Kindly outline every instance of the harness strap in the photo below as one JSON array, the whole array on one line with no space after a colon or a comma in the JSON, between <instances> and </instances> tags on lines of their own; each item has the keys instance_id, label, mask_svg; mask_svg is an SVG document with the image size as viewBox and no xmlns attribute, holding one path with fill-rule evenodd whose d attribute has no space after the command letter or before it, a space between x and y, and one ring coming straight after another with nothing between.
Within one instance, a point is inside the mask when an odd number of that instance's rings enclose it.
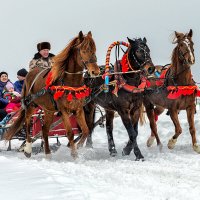
<instances>
[{"instance_id":1,"label":"harness strap","mask_svg":"<svg viewBox=\"0 0 200 200\"><path fill-rule=\"evenodd\" d=\"M29 89L28 94L29 94L33 86L40 75L41 74L45 71L50 69L49 68L46 68L44 69L37 74L32 83Z\"/></svg>"}]
</instances>

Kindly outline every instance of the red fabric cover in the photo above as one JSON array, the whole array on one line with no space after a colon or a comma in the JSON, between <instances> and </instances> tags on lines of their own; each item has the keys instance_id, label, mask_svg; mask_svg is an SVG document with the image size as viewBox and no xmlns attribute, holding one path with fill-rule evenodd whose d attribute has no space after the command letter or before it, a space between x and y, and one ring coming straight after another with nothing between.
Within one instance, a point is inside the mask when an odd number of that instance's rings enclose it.
<instances>
[{"instance_id":1,"label":"red fabric cover","mask_svg":"<svg viewBox=\"0 0 200 200\"><path fill-rule=\"evenodd\" d=\"M60 123L51 130L49 131L48 135L51 136L66 136L66 131L62 122ZM33 137L39 133L42 129L41 123L39 119L38 121L37 115L35 116L33 116L33 126L32 135ZM74 115L72 114L69 118L72 128L72 132L76 135L80 133L80 129L76 121L76 119ZM59 117L55 115L54 118L53 122L55 122L59 120L60 119L60 115Z\"/></svg>"},{"instance_id":2,"label":"red fabric cover","mask_svg":"<svg viewBox=\"0 0 200 200\"><path fill-rule=\"evenodd\" d=\"M50 71L47 76L46 80L45 84L46 82L46 89L51 85L52 81L52 72Z\"/></svg>"},{"instance_id":3,"label":"red fabric cover","mask_svg":"<svg viewBox=\"0 0 200 200\"><path fill-rule=\"evenodd\" d=\"M129 54L126 54L128 53L124 54L121 61L122 71L123 72L127 72L129 70L129 66L127 56Z\"/></svg>"}]
</instances>

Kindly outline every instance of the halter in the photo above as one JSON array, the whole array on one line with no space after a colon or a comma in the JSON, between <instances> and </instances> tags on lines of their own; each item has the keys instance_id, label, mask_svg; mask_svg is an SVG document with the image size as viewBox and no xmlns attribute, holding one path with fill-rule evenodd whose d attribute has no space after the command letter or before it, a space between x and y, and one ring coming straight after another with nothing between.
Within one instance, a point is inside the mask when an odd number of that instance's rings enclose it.
<instances>
[{"instance_id":1,"label":"halter","mask_svg":"<svg viewBox=\"0 0 200 200\"><path fill-rule=\"evenodd\" d=\"M183 60L183 64L188 65L190 64L186 61L186 60L184 56L186 55L184 54L191 53L192 53L189 45L191 44L188 42L189 40L187 37L186 38L181 40L183 43L187 43L185 44L189 46L186 48L189 48L189 53L187 49L185 52L183 52L181 51L179 46L178 45L178 49L179 59L182 60Z\"/></svg>"},{"instance_id":2,"label":"halter","mask_svg":"<svg viewBox=\"0 0 200 200\"><path fill-rule=\"evenodd\" d=\"M85 69L87 69L87 65L92 63L96 63L97 62L97 58L94 52L91 57L88 61L85 61L82 57L80 53L80 47L78 50L80 58L81 58L81 62L82 62ZM79 74L83 74L84 72L83 71L84 69L81 71L76 72L72 73L74 72L69 72L65 70L65 73L71 75ZM63 65L64 67L64 64Z\"/></svg>"},{"instance_id":3,"label":"halter","mask_svg":"<svg viewBox=\"0 0 200 200\"><path fill-rule=\"evenodd\" d=\"M145 58L143 63L140 64L138 60L135 56L136 55L132 54L134 60L139 67L141 69L144 65L150 61L149 56L150 58L150 54L144 49L146 48L144 48L139 45L139 48L137 48L143 50Z\"/></svg>"}]
</instances>

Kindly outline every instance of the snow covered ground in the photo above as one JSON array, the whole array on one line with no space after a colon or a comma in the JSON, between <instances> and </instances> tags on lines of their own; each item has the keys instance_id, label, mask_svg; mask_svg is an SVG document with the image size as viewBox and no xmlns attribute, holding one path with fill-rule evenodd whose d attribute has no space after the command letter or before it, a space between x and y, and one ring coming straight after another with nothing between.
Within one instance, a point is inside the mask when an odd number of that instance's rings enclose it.
<instances>
[{"instance_id":1,"label":"snow covered ground","mask_svg":"<svg viewBox=\"0 0 200 200\"><path fill-rule=\"evenodd\" d=\"M161 153L155 144L150 148L146 148L146 141L150 132L149 124L147 123L139 128L138 144L145 158L145 162L137 162L133 153L129 156L123 157L121 151L128 139L127 133L124 128L119 117L115 119L114 136L118 153L116 157L110 157L107 148L107 140L105 128L96 127L94 135L94 149L88 149L84 148L79 150L79 158L75 160L71 158L69 149L66 147L67 141L66 137L61 139L62 144L58 151L52 154L52 160L46 160L43 153L34 155L29 159L25 158L23 154L16 151L21 142L17 140L12 141L13 149L10 153L6 151L7 145L2 140L0 143L0 199L12 200L16 199L23 200L53 200L57 199L84 200L113 200L142 199L167 200L180 199L184 200L199 199L200 195L200 156L193 151L185 111L182 111L179 116L180 117L183 130L183 134L179 138L174 150L167 149L167 143L173 134L174 128L170 118L164 114L160 118L158 124L159 135L163 144L163 149ZM195 123L197 132L198 144L200 133L200 111L195 116ZM52 145L56 139L50 139ZM37 142L35 146L40 145Z\"/></svg>"}]
</instances>

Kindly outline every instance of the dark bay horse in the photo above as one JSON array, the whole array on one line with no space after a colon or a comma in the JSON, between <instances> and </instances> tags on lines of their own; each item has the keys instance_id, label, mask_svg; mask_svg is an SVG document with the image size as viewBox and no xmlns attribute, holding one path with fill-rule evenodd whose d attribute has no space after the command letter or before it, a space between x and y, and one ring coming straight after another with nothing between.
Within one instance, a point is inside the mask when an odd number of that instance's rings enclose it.
<instances>
[{"instance_id":1,"label":"dark bay horse","mask_svg":"<svg viewBox=\"0 0 200 200\"><path fill-rule=\"evenodd\" d=\"M164 71L165 75L163 82L161 79L156 82L155 80L150 80L152 86L150 90L146 90L144 98L144 104L146 108L147 115L149 119L152 133L147 142L147 146L151 146L155 138L156 138L158 146L161 144L160 140L158 136L156 123L154 114L157 115L161 114L165 108L169 110L169 113L175 127L175 133L173 137L169 140L168 145L168 149L173 149L177 141L178 136L182 133L182 129L178 117L178 112L181 110L186 110L187 114L187 119L189 124L189 128L192 139L193 149L198 153L200 153L200 148L197 144L196 136L196 132L194 122L194 116L196 108L195 101L196 94L198 89L194 82L192 78L191 67L195 62L195 58L194 53L192 37L193 33L191 29L188 34L187 32L186 34L175 32L175 36L174 43L177 44L173 51L172 56L172 61L170 66ZM156 107L154 110L154 105Z\"/></svg>"},{"instance_id":2,"label":"dark bay horse","mask_svg":"<svg viewBox=\"0 0 200 200\"><path fill-rule=\"evenodd\" d=\"M106 130L108 138L108 146L111 156L115 156L117 152L115 146L113 136L113 127L114 111L117 111L120 116L129 136L129 140L127 144L122 151L123 155L129 155L133 147L136 160L144 159L141 153L137 143L138 128L138 122L140 115L140 111L142 103L143 96L142 92L146 84L145 81L143 87L139 87L143 84L142 78L146 75L147 71L151 73L154 71L154 66L151 60L150 51L146 43L146 38L142 39L136 39L134 40L128 39L129 43L130 43L128 48L122 59L122 63L124 63L127 68L127 73L121 75L117 72L121 72L124 66L119 65L120 61L117 62L116 68L118 68L115 72L116 74L111 78L111 82L115 83L109 87L109 92L105 92L101 91L104 81L101 77L92 79L86 79L86 85L92 88L92 96L93 102L84 107L85 111L86 119L90 132L87 141L87 146L92 146L92 132L93 128L95 104L97 104L104 108L106 113ZM117 95L113 94L116 93Z\"/></svg>"},{"instance_id":3,"label":"dark bay horse","mask_svg":"<svg viewBox=\"0 0 200 200\"><path fill-rule=\"evenodd\" d=\"M96 58L96 47L91 32L84 36L81 30L78 36L73 39L58 55L54 57L54 63L51 69L43 69L37 66L27 74L22 95L26 106L20 110L18 119L15 122L9 129L5 137L6 140L10 140L20 129L25 121L27 135L25 149L24 147L24 152L27 157L30 157L32 152L30 132L30 121L36 106L38 106L44 110L44 122L42 128L42 137L44 141L44 149L46 156L50 155L48 136L49 128L52 123L55 111L59 111L61 115L66 131L67 136L69 140L71 151L71 155L75 158L77 154L76 147L73 141L74 137L69 119L69 114L75 113L77 121L82 131L82 137L77 146L82 146L89 132L85 119L84 110L83 112L84 97L88 95L88 91L84 84L83 77L83 70L86 69L91 76L98 75L100 72ZM31 100L28 104L25 102ZM49 71L51 72L46 76ZM40 93L44 93L41 96Z\"/></svg>"}]
</instances>

